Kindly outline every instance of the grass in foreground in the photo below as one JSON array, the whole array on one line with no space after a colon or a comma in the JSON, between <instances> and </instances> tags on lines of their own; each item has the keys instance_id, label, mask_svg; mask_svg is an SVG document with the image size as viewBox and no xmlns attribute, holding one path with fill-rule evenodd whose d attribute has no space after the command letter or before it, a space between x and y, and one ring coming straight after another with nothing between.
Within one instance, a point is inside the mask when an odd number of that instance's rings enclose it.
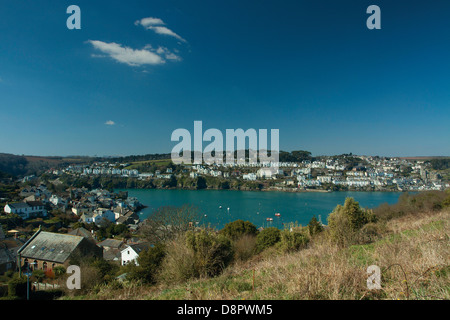
<instances>
[{"instance_id":1,"label":"grass in foreground","mask_svg":"<svg viewBox=\"0 0 450 320\"><path fill-rule=\"evenodd\" d=\"M274 248L270 248L246 261L237 262L225 269L224 273L214 278L199 279L171 285L163 284L148 286L132 283L101 286L96 293L76 298L87 299L160 299L171 300L212 299L216 300L233 299L239 300L322 299L356 300L363 299L450 299L449 229L450 211L448 208L440 212L406 216L391 220L384 226L382 237L375 242L341 248L331 244L324 234L314 238L307 249L292 253L281 253ZM373 264L380 266L382 274L381 282L382 290L367 290L367 267Z\"/></svg>"}]
</instances>

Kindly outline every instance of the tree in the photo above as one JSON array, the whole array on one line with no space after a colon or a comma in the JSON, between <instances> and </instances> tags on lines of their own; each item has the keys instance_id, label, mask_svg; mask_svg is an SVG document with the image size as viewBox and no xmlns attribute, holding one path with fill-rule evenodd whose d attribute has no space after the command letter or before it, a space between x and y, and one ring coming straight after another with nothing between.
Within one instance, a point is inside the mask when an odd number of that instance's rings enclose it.
<instances>
[{"instance_id":1,"label":"tree","mask_svg":"<svg viewBox=\"0 0 450 320\"><path fill-rule=\"evenodd\" d=\"M152 284L156 282L155 276L166 254L165 247L162 243L157 243L156 245L147 249L142 251L139 255L137 261L139 266L133 265L129 268L131 269L126 279L144 281L142 282Z\"/></svg>"},{"instance_id":2,"label":"tree","mask_svg":"<svg viewBox=\"0 0 450 320\"><path fill-rule=\"evenodd\" d=\"M186 233L186 241L187 247L194 251L194 264L196 272L199 277L205 276L212 277L220 274L223 270L232 260L234 252L231 241L226 237L220 234L216 234L213 232L203 229L199 232L190 231Z\"/></svg>"},{"instance_id":3,"label":"tree","mask_svg":"<svg viewBox=\"0 0 450 320\"><path fill-rule=\"evenodd\" d=\"M319 221L317 220L315 216L313 216L309 222L308 227L310 235L312 236L319 233L323 231L323 227Z\"/></svg>"},{"instance_id":4,"label":"tree","mask_svg":"<svg viewBox=\"0 0 450 320\"><path fill-rule=\"evenodd\" d=\"M164 206L157 209L145 220L140 230L141 235L148 241L152 243L164 242L173 239L174 237L191 229L198 223L201 221L201 214L197 207L189 205L183 205L182 207Z\"/></svg>"},{"instance_id":5,"label":"tree","mask_svg":"<svg viewBox=\"0 0 450 320\"><path fill-rule=\"evenodd\" d=\"M331 238L336 243L341 246L345 246L354 241L356 232L366 224L375 221L375 217L372 212L373 211L362 209L354 199L349 197L345 201L344 206L338 205L328 217L328 221Z\"/></svg>"},{"instance_id":6,"label":"tree","mask_svg":"<svg viewBox=\"0 0 450 320\"><path fill-rule=\"evenodd\" d=\"M256 235L258 231L255 225L248 221L244 221L240 219L226 224L222 230L221 229L220 233L223 234L233 240L235 240L243 236L244 235L251 235L256 236Z\"/></svg>"},{"instance_id":7,"label":"tree","mask_svg":"<svg viewBox=\"0 0 450 320\"><path fill-rule=\"evenodd\" d=\"M309 241L308 237L304 234L304 232L296 230L291 231L287 229L284 229L280 234L281 249L286 252L295 251L301 249L305 247Z\"/></svg>"},{"instance_id":8,"label":"tree","mask_svg":"<svg viewBox=\"0 0 450 320\"><path fill-rule=\"evenodd\" d=\"M263 251L265 249L274 245L278 242L280 241L280 230L277 228L273 227L269 227L269 228L262 230L257 236L257 247L259 251Z\"/></svg>"}]
</instances>

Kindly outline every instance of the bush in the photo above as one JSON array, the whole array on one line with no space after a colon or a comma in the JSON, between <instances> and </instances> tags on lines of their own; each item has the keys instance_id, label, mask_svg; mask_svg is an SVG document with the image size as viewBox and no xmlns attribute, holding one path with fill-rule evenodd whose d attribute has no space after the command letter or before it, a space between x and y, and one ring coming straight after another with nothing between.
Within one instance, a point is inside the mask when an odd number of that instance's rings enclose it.
<instances>
[{"instance_id":1,"label":"bush","mask_svg":"<svg viewBox=\"0 0 450 320\"><path fill-rule=\"evenodd\" d=\"M250 259L256 252L256 236L252 235L245 234L238 239L234 241L234 245L235 259L238 260L244 261Z\"/></svg>"},{"instance_id":2,"label":"bush","mask_svg":"<svg viewBox=\"0 0 450 320\"><path fill-rule=\"evenodd\" d=\"M180 235L175 239L166 243L166 255L162 262L159 272L157 274L158 280L169 284L172 283L178 283L183 282L198 276L196 269L194 251L187 247L185 235Z\"/></svg>"},{"instance_id":3,"label":"bush","mask_svg":"<svg viewBox=\"0 0 450 320\"><path fill-rule=\"evenodd\" d=\"M369 222L374 222L375 218L371 211L361 208L358 203L352 198L346 198L344 206L338 205L328 217L329 232L330 234L331 240L341 246L346 246L355 241L356 232Z\"/></svg>"},{"instance_id":4,"label":"bush","mask_svg":"<svg viewBox=\"0 0 450 320\"><path fill-rule=\"evenodd\" d=\"M382 204L374 209L374 215L379 219L387 221L388 220L406 215L416 214L423 212L438 211L445 207L450 205L450 195L448 190L446 191L426 191L415 194L403 193L396 204L390 205L386 203Z\"/></svg>"},{"instance_id":5,"label":"bush","mask_svg":"<svg viewBox=\"0 0 450 320\"><path fill-rule=\"evenodd\" d=\"M279 229L274 227L269 227L269 228L262 230L257 236L256 240L257 250L260 252L274 245L280 241L280 233L281 233Z\"/></svg>"},{"instance_id":6,"label":"bush","mask_svg":"<svg viewBox=\"0 0 450 320\"><path fill-rule=\"evenodd\" d=\"M155 245L155 246L141 252L138 258L138 266L134 265L131 266L129 274L127 275L127 279L134 280L138 280L147 283L152 284L156 282L156 274L166 254L165 247L163 244L159 243Z\"/></svg>"},{"instance_id":7,"label":"bush","mask_svg":"<svg viewBox=\"0 0 450 320\"><path fill-rule=\"evenodd\" d=\"M196 274L201 277L206 276L212 277L220 274L223 270L231 261L233 257L233 250L231 240L221 234L217 234L206 230L201 230L200 232L188 231L186 234L186 241L187 247L193 251L194 255L195 266Z\"/></svg>"},{"instance_id":8,"label":"bush","mask_svg":"<svg viewBox=\"0 0 450 320\"><path fill-rule=\"evenodd\" d=\"M255 225L248 221L238 220L234 221L226 224L222 230L219 232L233 240L235 240L243 236L244 235L257 236L255 235L259 232L258 231Z\"/></svg>"},{"instance_id":9,"label":"bush","mask_svg":"<svg viewBox=\"0 0 450 320\"><path fill-rule=\"evenodd\" d=\"M373 223L369 223L365 225L356 233L355 240L360 244L365 244L373 242L380 238L381 234L380 226L377 224Z\"/></svg>"},{"instance_id":10,"label":"bush","mask_svg":"<svg viewBox=\"0 0 450 320\"><path fill-rule=\"evenodd\" d=\"M317 220L315 216L313 216L309 222L308 227L310 235L310 236L314 236L314 235L319 233L323 231L324 229L321 223Z\"/></svg>"},{"instance_id":11,"label":"bush","mask_svg":"<svg viewBox=\"0 0 450 320\"><path fill-rule=\"evenodd\" d=\"M309 241L308 237L307 237L303 232L295 230L291 231L287 229L281 231L280 236L281 249L286 252L295 251L305 248Z\"/></svg>"},{"instance_id":12,"label":"bush","mask_svg":"<svg viewBox=\"0 0 450 320\"><path fill-rule=\"evenodd\" d=\"M37 269L32 272L33 281L34 280L38 282L42 282L42 281L46 276L45 272L43 270Z\"/></svg>"},{"instance_id":13,"label":"bush","mask_svg":"<svg viewBox=\"0 0 450 320\"><path fill-rule=\"evenodd\" d=\"M19 277L16 273L13 278L8 282L8 297L11 298L25 298L27 294L27 277L25 276Z\"/></svg>"}]
</instances>

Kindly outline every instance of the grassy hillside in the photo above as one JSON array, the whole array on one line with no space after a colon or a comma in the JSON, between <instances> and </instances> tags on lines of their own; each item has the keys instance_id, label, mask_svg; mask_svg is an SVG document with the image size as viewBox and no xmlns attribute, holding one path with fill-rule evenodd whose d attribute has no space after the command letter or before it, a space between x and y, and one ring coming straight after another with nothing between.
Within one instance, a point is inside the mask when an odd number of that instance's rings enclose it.
<instances>
[{"instance_id":1,"label":"grassy hillside","mask_svg":"<svg viewBox=\"0 0 450 320\"><path fill-rule=\"evenodd\" d=\"M206 276L188 277L184 280L175 272L184 272L188 270L186 262L196 258L188 252L181 242L173 241L168 247L165 261L155 276L156 280L152 285L145 285L138 281L132 281L122 284L114 281L107 284L102 284L77 298L86 299L211 299L217 300L226 299L250 300L283 299L348 299L352 300L369 299L450 299L450 248L449 244L450 220L450 207L438 208L435 204L435 209L421 209L421 211L410 211L392 218L380 217L376 223L368 223L357 234L359 239L342 246L335 243L327 230L312 236L307 247L299 250L286 251L279 245L273 245L260 252L241 259L236 259L217 276ZM381 290L371 290L367 288L367 268L371 265L378 265L381 270ZM410 202L417 204L429 196L410 197ZM251 238L247 237L244 243L247 247L251 246ZM397 204L392 210L404 209L401 204ZM178 265L172 263L178 259Z\"/></svg>"}]
</instances>

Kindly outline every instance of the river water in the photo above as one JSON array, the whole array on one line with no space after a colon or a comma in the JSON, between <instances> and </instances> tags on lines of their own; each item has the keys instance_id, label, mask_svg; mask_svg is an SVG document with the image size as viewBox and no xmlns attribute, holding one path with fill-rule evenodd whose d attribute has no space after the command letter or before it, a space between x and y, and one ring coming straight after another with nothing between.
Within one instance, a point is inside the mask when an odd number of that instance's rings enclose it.
<instances>
[{"instance_id":1,"label":"river water","mask_svg":"<svg viewBox=\"0 0 450 320\"><path fill-rule=\"evenodd\" d=\"M115 191L128 191L130 197L137 197L140 202L147 207L140 212L141 221L148 217L154 210L161 206L181 206L185 204L195 205L201 211L202 222L220 230L227 223L238 219L247 220L259 227L266 227L271 226L282 228L284 224L292 222L303 225L307 225L309 221L314 215L325 224L328 216L338 204L344 204L346 197L353 197L362 207L373 208L383 203L393 204L397 202L401 192L330 192L326 193L316 192L303 192L299 193L268 191L200 190L174 190L152 189L121 189ZM272 221L267 221L267 218L272 218Z\"/></svg>"}]
</instances>

